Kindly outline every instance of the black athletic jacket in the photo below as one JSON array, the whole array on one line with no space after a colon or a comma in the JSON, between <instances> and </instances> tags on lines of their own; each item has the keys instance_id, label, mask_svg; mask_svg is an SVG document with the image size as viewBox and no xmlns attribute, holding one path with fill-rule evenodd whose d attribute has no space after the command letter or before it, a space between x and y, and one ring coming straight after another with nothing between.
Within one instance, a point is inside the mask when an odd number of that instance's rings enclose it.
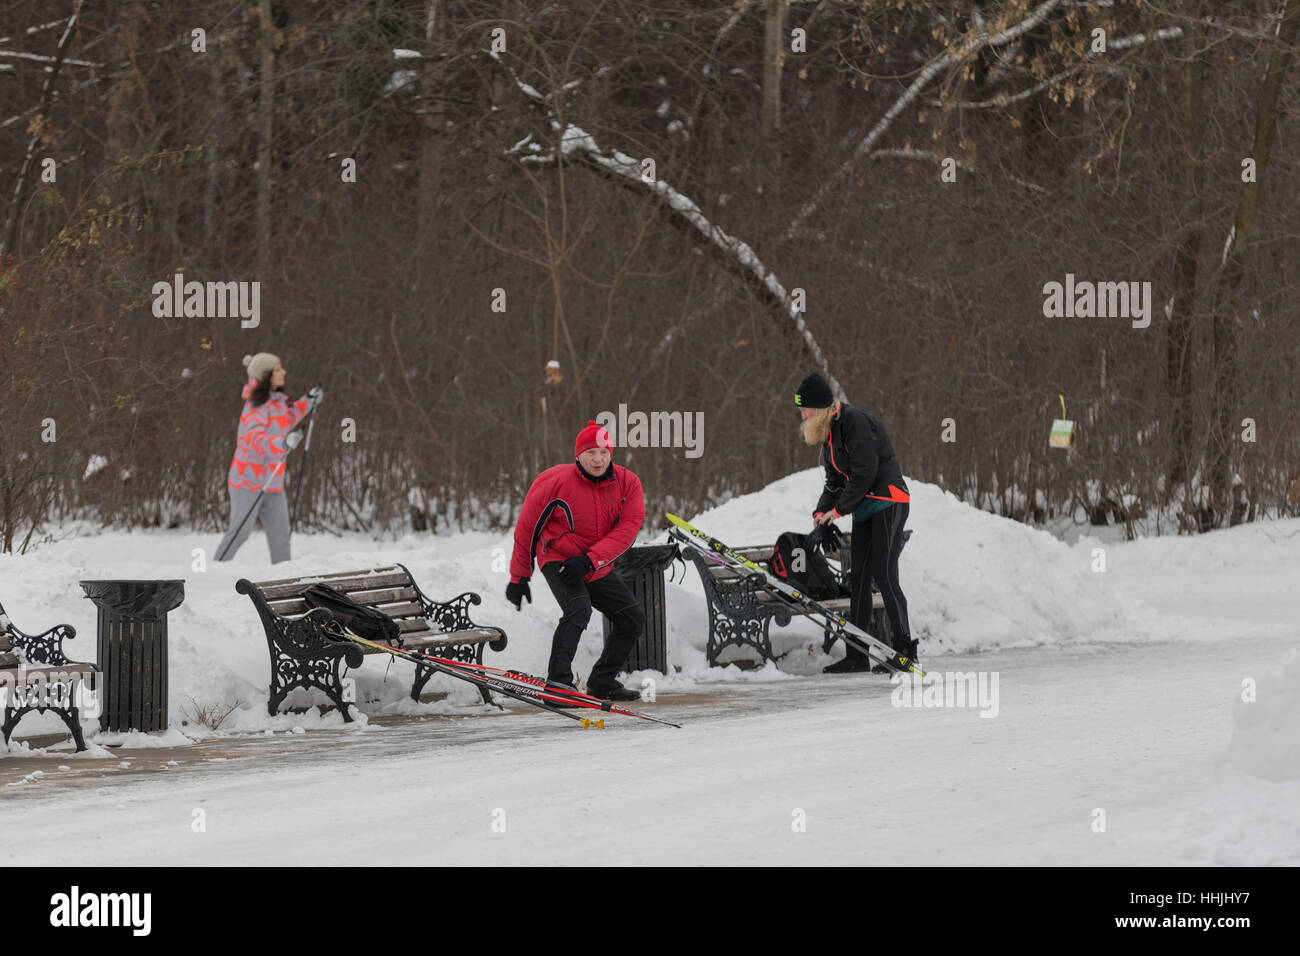
<instances>
[{"instance_id":1,"label":"black athletic jacket","mask_svg":"<svg viewBox=\"0 0 1300 956\"><path fill-rule=\"evenodd\" d=\"M867 494L889 496L888 486L892 484L903 490L907 490L889 438L882 425L864 410L842 403L840 412L832 421L828 440L822 444L822 460L826 475L825 488L818 501L815 516L833 508L838 518L851 514L862 504Z\"/></svg>"}]
</instances>

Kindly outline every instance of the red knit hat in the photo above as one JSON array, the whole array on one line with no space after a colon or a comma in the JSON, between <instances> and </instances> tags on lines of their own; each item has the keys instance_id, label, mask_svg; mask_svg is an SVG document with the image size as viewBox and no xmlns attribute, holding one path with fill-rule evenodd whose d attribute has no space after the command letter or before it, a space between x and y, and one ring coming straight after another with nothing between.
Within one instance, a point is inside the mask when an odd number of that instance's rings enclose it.
<instances>
[{"instance_id":1,"label":"red knit hat","mask_svg":"<svg viewBox=\"0 0 1300 956\"><path fill-rule=\"evenodd\" d=\"M579 432L575 441L574 453L575 457L590 449L599 447L613 449L613 443L606 429L598 425L596 421L590 420L587 425Z\"/></svg>"}]
</instances>

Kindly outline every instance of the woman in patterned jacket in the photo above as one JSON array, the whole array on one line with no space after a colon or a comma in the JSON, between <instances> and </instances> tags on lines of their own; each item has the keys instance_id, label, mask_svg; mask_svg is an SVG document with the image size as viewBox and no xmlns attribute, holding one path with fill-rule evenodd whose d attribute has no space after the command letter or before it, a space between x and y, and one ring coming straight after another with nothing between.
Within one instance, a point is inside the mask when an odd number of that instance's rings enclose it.
<instances>
[{"instance_id":1,"label":"woman in patterned jacket","mask_svg":"<svg viewBox=\"0 0 1300 956\"><path fill-rule=\"evenodd\" d=\"M318 385L307 394L291 404L283 388L287 374L278 356L270 353L259 353L244 360L249 376L242 393L245 404L240 418L236 449L228 473L231 512L230 527L217 550L217 560L229 560L251 533L255 521L249 510L255 507L267 536L272 563L290 560L290 538L289 515L284 488L285 457L296 442L289 439L290 433L319 402L322 392Z\"/></svg>"}]
</instances>

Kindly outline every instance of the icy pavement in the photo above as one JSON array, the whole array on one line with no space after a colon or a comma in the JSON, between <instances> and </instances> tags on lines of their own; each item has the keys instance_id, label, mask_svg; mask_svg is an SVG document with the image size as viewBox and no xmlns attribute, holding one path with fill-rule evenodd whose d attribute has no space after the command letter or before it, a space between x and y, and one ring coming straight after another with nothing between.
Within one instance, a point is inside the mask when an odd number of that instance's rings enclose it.
<instances>
[{"instance_id":1,"label":"icy pavement","mask_svg":"<svg viewBox=\"0 0 1300 956\"><path fill-rule=\"evenodd\" d=\"M566 863L1183 864L1225 862L1300 862L1300 843L1277 846L1272 832L1232 826L1240 801L1217 758L1228 745L1241 675L1265 668L1290 646L1282 637L1235 642L1229 655L1209 644L1035 649L931 660L929 670L998 671L1000 697L997 717L983 718L978 709L897 708L886 676L809 677L772 685L703 687L644 706L687 725L681 730L611 718L599 732L541 712L449 718L398 718L362 733L347 730L211 741L174 751L117 752L128 763L49 758L72 768L13 784L14 774L32 774L38 758L3 762L5 812L21 814L25 832L58 832L58 843L39 847L42 863L145 864L293 864ZM1296 782L1267 783L1251 778L1250 792L1260 801L1295 793ZM35 862L35 848L9 845L0 855L7 864Z\"/></svg>"},{"instance_id":2,"label":"icy pavement","mask_svg":"<svg viewBox=\"0 0 1300 956\"><path fill-rule=\"evenodd\" d=\"M367 717L344 727L336 714L266 714L267 654L257 615L233 587L235 577L271 574L252 541L240 563L190 572L192 548L214 536L115 532L67 539L22 557L0 556L7 608L18 624L37 630L65 620L80 629L69 655L93 655L94 608L76 596L78 579L94 576L187 577L187 602L170 616L171 726L194 704L242 704L223 728L237 734L181 746L179 733L75 756L64 748L0 756L0 810L31 834L56 834L50 845L11 844L0 851L2 863L581 863L1300 864L1300 597L1300 521L1293 519L1195 536L1066 545L1037 530L977 512L931 486L914 482L913 538L901 567L924 662L931 672L977 672L998 677L996 709L897 708L885 676L821 676L817 628L804 620L772 635L786 672L708 668L705 658L706 610L693 567L668 587L669 662L682 670L660 680L655 713L686 725L680 730L610 716L602 732L514 704L511 714L484 713L471 687L436 678L430 689L451 698L420 706L404 700L410 666L372 659L354 675ZM511 644L489 663L544 672L556 608L546 594L519 614L503 600L505 534L469 533L379 541L302 536L289 574L403 563L438 595L479 590L481 621L506 626ZM800 526L820 477L804 471L719 507L696 522L726 540L746 545ZM56 717L25 717L21 734L62 733ZM574 665L589 671L599 640L595 620Z\"/></svg>"}]
</instances>

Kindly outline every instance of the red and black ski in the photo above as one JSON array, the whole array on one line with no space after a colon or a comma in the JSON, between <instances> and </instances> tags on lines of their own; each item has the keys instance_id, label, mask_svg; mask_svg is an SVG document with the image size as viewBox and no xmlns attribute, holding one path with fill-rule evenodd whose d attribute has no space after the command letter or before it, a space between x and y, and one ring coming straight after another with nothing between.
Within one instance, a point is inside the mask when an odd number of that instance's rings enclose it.
<instances>
[{"instance_id":1,"label":"red and black ski","mask_svg":"<svg viewBox=\"0 0 1300 956\"><path fill-rule=\"evenodd\" d=\"M554 705L558 703L580 708L631 717L679 728L678 724L656 717L619 707L611 702L571 689L559 687L535 676L512 670L505 670L484 665L446 659L416 651L393 647L361 637L332 621L325 631L337 639L344 639L388 653L393 656L430 667L434 670L522 701L580 722L586 728L603 729L604 719L593 720Z\"/></svg>"}]
</instances>

